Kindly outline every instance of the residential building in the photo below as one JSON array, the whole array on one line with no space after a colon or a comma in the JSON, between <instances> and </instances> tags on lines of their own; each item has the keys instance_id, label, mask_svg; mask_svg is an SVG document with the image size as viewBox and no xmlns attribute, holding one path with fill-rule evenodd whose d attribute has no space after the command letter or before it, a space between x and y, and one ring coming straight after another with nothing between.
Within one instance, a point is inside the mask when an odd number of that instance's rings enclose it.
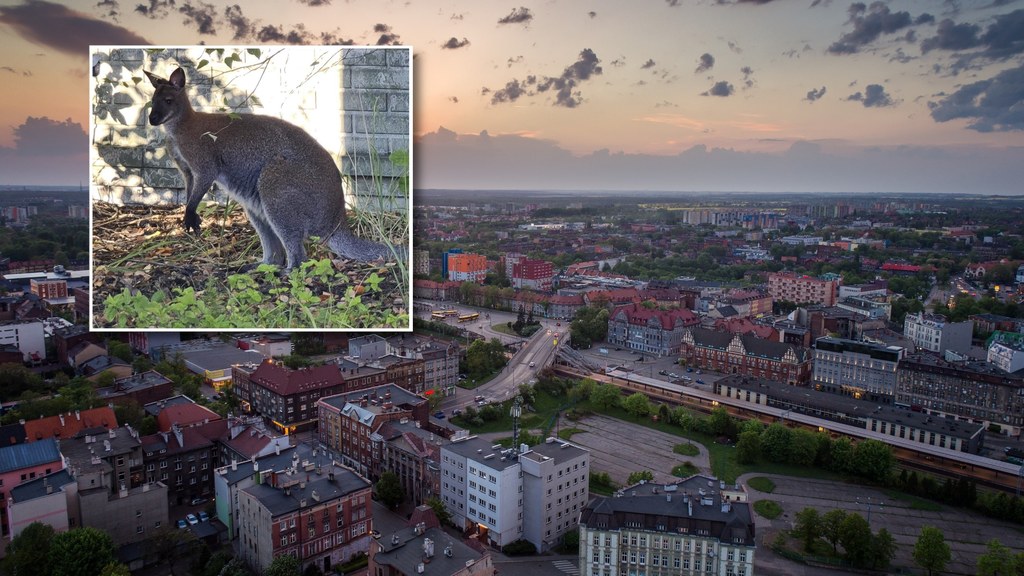
<instances>
[{"instance_id":1,"label":"residential building","mask_svg":"<svg viewBox=\"0 0 1024 576\"><path fill-rule=\"evenodd\" d=\"M449 396L455 393L455 388L458 382L460 352L460 348L457 342L431 338L412 333L392 336L388 341L388 350L397 356L408 358L415 358L423 361L423 394L440 393Z\"/></svg>"},{"instance_id":2,"label":"residential building","mask_svg":"<svg viewBox=\"0 0 1024 576\"><path fill-rule=\"evenodd\" d=\"M613 345L660 357L679 354L683 334L686 327L698 325L700 320L692 311L680 308L668 310L661 310L636 304L616 307L609 317L607 341Z\"/></svg>"},{"instance_id":3,"label":"residential building","mask_svg":"<svg viewBox=\"0 0 1024 576\"><path fill-rule=\"evenodd\" d=\"M413 250L413 274L419 276L429 276L430 272L430 263L429 252L426 250Z\"/></svg>"},{"instance_id":4,"label":"residential building","mask_svg":"<svg viewBox=\"0 0 1024 576\"><path fill-rule=\"evenodd\" d=\"M253 468L254 484L234 491L237 498L238 557L257 573L264 572L276 556L291 555L297 558L303 571L313 566L328 574L335 565L347 562L355 555L369 553L372 518L370 483L352 471L330 462L301 461L297 452L292 452L291 467L280 469Z\"/></svg>"},{"instance_id":5,"label":"residential building","mask_svg":"<svg viewBox=\"0 0 1024 576\"><path fill-rule=\"evenodd\" d=\"M551 290L554 271L552 263L548 261L522 258L512 265L512 269L505 273L511 273L512 286L517 289L529 289L546 292Z\"/></svg>"},{"instance_id":6,"label":"residential building","mask_svg":"<svg viewBox=\"0 0 1024 576\"><path fill-rule=\"evenodd\" d=\"M895 388L897 365L907 352L904 348L852 340L829 337L821 337L815 341L812 383L818 390L849 395L859 399L866 399L874 402L891 403Z\"/></svg>"},{"instance_id":7,"label":"residential building","mask_svg":"<svg viewBox=\"0 0 1024 576\"><path fill-rule=\"evenodd\" d=\"M36 279L34 278L30 280L30 292L35 295L44 300L64 299L68 298L68 289L67 280L61 279Z\"/></svg>"},{"instance_id":8,"label":"residential building","mask_svg":"<svg viewBox=\"0 0 1024 576\"><path fill-rule=\"evenodd\" d=\"M760 339L751 334L733 334L693 327L687 328L682 338L681 358L688 366L732 374L755 376L797 385L807 384L811 376L811 355L809 349L782 342L773 342Z\"/></svg>"},{"instance_id":9,"label":"residential building","mask_svg":"<svg viewBox=\"0 0 1024 576\"><path fill-rule=\"evenodd\" d=\"M1024 376L1020 373L1009 373L985 362L950 362L929 354L919 354L906 356L900 363L898 368L894 402L898 405L936 415L995 425L1001 427L1001 433L1019 437L1024 423Z\"/></svg>"},{"instance_id":10,"label":"residential building","mask_svg":"<svg viewBox=\"0 0 1024 576\"><path fill-rule=\"evenodd\" d=\"M68 467L77 482L78 508L76 516L81 519L81 525L97 528L110 534L116 546L139 542L151 536L153 532L168 526L167 487L159 481L147 482L143 470L143 450L137 431L125 426L98 434L85 433L75 438L61 440L60 447Z\"/></svg>"},{"instance_id":11,"label":"residential building","mask_svg":"<svg viewBox=\"0 0 1024 576\"><path fill-rule=\"evenodd\" d=\"M440 497L440 445L448 440L442 436L423 428L419 422L405 418L397 421L392 420L384 423L377 431L383 440L381 471L390 471L398 477L407 501L417 505L427 502L431 498Z\"/></svg>"},{"instance_id":12,"label":"residential building","mask_svg":"<svg viewBox=\"0 0 1024 576\"><path fill-rule=\"evenodd\" d=\"M907 313L904 322L904 335L914 342L915 346L919 349L941 354L948 350L961 353L967 353L970 349L973 332L973 325L972 321L949 322L945 316L938 314L930 314L923 312L913 314Z\"/></svg>"},{"instance_id":13,"label":"residential building","mask_svg":"<svg viewBox=\"0 0 1024 576\"><path fill-rule=\"evenodd\" d=\"M249 377L251 409L271 421L275 427L285 434L290 434L315 428L317 423L317 402L320 398L340 393L345 391L345 379L336 365L327 364L296 369L289 368L282 363L266 359Z\"/></svg>"},{"instance_id":14,"label":"residential building","mask_svg":"<svg viewBox=\"0 0 1024 576\"><path fill-rule=\"evenodd\" d=\"M457 282L474 282L481 283L483 282L488 270L486 257L480 254L466 253L461 253L455 254L449 253L447 259L447 275L446 279Z\"/></svg>"},{"instance_id":15,"label":"residential building","mask_svg":"<svg viewBox=\"0 0 1024 576\"><path fill-rule=\"evenodd\" d=\"M454 539L442 529L432 509L427 506L420 506L413 514L409 521L410 525L394 532L384 533L370 545L368 573L377 576L492 576L497 573L488 550L477 542Z\"/></svg>"},{"instance_id":16,"label":"residential building","mask_svg":"<svg viewBox=\"0 0 1024 576\"><path fill-rule=\"evenodd\" d=\"M228 438L227 420L219 419L213 421L184 426L174 423L166 430L140 438L142 445L146 482L153 483L158 481L167 486L168 497L176 505L186 504L194 498L213 494L213 471L220 463L220 443Z\"/></svg>"},{"instance_id":17,"label":"residential building","mask_svg":"<svg viewBox=\"0 0 1024 576\"><path fill-rule=\"evenodd\" d=\"M752 576L755 551L755 526L745 492L708 477L698 475L671 485L645 484L624 488L620 497L596 497L583 511L580 518L579 570L582 576L595 576L638 573Z\"/></svg>"},{"instance_id":18,"label":"residential building","mask_svg":"<svg viewBox=\"0 0 1024 576\"><path fill-rule=\"evenodd\" d=\"M71 412L24 422L25 442L32 442L47 439L61 439L72 438L84 431L95 431L99 429L104 431L118 427L116 416L110 405L97 408L80 411Z\"/></svg>"},{"instance_id":19,"label":"residential building","mask_svg":"<svg viewBox=\"0 0 1024 576\"><path fill-rule=\"evenodd\" d=\"M1013 336L1003 333L997 333L997 336L993 338L987 352L987 362L1006 372L1013 373L1024 370L1024 339L1018 334Z\"/></svg>"},{"instance_id":20,"label":"residential building","mask_svg":"<svg viewBox=\"0 0 1024 576\"><path fill-rule=\"evenodd\" d=\"M9 495L12 489L21 484L63 469L64 464L56 439L47 438L40 441L0 447L0 529L3 537L11 537L10 520L8 516Z\"/></svg>"},{"instance_id":21,"label":"residential building","mask_svg":"<svg viewBox=\"0 0 1024 576\"><path fill-rule=\"evenodd\" d=\"M429 407L426 399L394 384L387 384L382 386L321 398L315 404L319 422L317 433L319 441L336 455L337 459L367 477L376 480L382 470L384 437L378 432L384 423L406 419L417 421L423 426L429 426Z\"/></svg>"},{"instance_id":22,"label":"residential building","mask_svg":"<svg viewBox=\"0 0 1024 576\"><path fill-rule=\"evenodd\" d=\"M540 551L545 551L558 544L565 533L576 528L577 515L587 501L589 472L589 453L569 443L554 439L533 447L523 445L516 449L506 449L476 437L469 437L441 446L441 498L457 526L496 546L502 546L519 539L529 540Z\"/></svg>"},{"instance_id":23,"label":"residential building","mask_svg":"<svg viewBox=\"0 0 1024 576\"><path fill-rule=\"evenodd\" d=\"M768 291L775 301L786 301L801 304L813 303L831 307L836 303L838 287L841 283L837 280L825 280L808 276L800 276L790 273L769 273Z\"/></svg>"},{"instance_id":24,"label":"residential building","mask_svg":"<svg viewBox=\"0 0 1024 576\"><path fill-rule=\"evenodd\" d=\"M77 512L77 483L68 470L61 470L29 480L10 489L7 505L7 535L13 539L26 527L34 522L42 522L59 533L80 525L80 519L71 515Z\"/></svg>"},{"instance_id":25,"label":"residential building","mask_svg":"<svg viewBox=\"0 0 1024 576\"><path fill-rule=\"evenodd\" d=\"M134 402L141 406L153 402L173 396L174 392L174 382L154 370L150 370L115 380L112 386L96 389L97 397L102 401L115 404L125 404Z\"/></svg>"},{"instance_id":26,"label":"residential building","mask_svg":"<svg viewBox=\"0 0 1024 576\"><path fill-rule=\"evenodd\" d=\"M24 362L38 362L46 359L46 349L44 337L44 327L42 321L28 321L24 322L8 322L0 323L0 346L10 344L16 346L22 354Z\"/></svg>"}]
</instances>

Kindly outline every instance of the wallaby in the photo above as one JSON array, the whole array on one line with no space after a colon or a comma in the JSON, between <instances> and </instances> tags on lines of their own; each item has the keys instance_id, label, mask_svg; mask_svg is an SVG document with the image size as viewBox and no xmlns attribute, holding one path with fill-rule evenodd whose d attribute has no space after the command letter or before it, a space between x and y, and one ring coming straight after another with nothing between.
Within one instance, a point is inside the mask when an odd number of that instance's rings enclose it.
<instances>
[{"instance_id":1,"label":"wallaby","mask_svg":"<svg viewBox=\"0 0 1024 576\"><path fill-rule=\"evenodd\" d=\"M188 101L185 72L179 66L167 80L145 72L155 89L148 119L152 126L164 125L167 136L167 146L185 180L187 199L183 224L186 230L199 232L200 222L197 207L214 181L241 205L260 238L264 263L297 267L305 260L304 240L310 236L319 236L331 250L341 257L364 261L391 260L393 253L387 245L358 238L348 230L340 172L331 155L315 140L301 128L275 117L246 114L233 115L196 112Z\"/></svg>"}]
</instances>

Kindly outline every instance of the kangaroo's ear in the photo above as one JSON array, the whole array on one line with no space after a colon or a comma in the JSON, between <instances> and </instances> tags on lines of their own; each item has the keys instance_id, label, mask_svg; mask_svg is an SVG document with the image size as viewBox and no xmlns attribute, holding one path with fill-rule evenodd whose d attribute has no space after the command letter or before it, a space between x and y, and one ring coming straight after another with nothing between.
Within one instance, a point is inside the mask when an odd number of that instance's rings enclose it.
<instances>
[{"instance_id":1,"label":"kangaroo's ear","mask_svg":"<svg viewBox=\"0 0 1024 576\"><path fill-rule=\"evenodd\" d=\"M179 67L172 73L169 80L172 85L178 88L183 88L186 83L185 74L182 68Z\"/></svg>"},{"instance_id":2,"label":"kangaroo's ear","mask_svg":"<svg viewBox=\"0 0 1024 576\"><path fill-rule=\"evenodd\" d=\"M163 79L148 71L144 71L144 72L154 87L158 87L162 84L167 83L167 80Z\"/></svg>"}]
</instances>

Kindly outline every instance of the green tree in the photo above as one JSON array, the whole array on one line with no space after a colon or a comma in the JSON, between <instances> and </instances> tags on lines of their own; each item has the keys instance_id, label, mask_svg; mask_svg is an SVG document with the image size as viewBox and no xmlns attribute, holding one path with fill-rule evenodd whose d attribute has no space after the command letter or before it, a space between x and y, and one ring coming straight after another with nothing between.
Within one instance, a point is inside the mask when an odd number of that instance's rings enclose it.
<instances>
[{"instance_id":1,"label":"green tree","mask_svg":"<svg viewBox=\"0 0 1024 576\"><path fill-rule=\"evenodd\" d=\"M288 554L284 554L275 557L267 568L263 571L263 576L300 576L300 565L298 559Z\"/></svg>"},{"instance_id":2,"label":"green tree","mask_svg":"<svg viewBox=\"0 0 1024 576\"><path fill-rule=\"evenodd\" d=\"M736 456L738 463L746 465L756 463L759 458L761 453L760 440L760 433L752 430L745 430L739 434L739 438L736 447Z\"/></svg>"},{"instance_id":3,"label":"green tree","mask_svg":"<svg viewBox=\"0 0 1024 576\"><path fill-rule=\"evenodd\" d=\"M133 364L134 356L128 343L111 339L107 341L107 351L108 355L118 358L129 364Z\"/></svg>"},{"instance_id":4,"label":"green tree","mask_svg":"<svg viewBox=\"0 0 1024 576\"><path fill-rule=\"evenodd\" d=\"M621 401L621 394L618 387L612 384L606 383L599 383L594 388L590 397L591 401L598 407L606 409L615 407L619 405Z\"/></svg>"},{"instance_id":5,"label":"green tree","mask_svg":"<svg viewBox=\"0 0 1024 576\"><path fill-rule=\"evenodd\" d=\"M403 502L405 495L398 477L394 472L388 471L383 471L375 485L375 491L380 501L390 509L394 510Z\"/></svg>"},{"instance_id":6,"label":"green tree","mask_svg":"<svg viewBox=\"0 0 1024 576\"><path fill-rule=\"evenodd\" d=\"M627 481L627 485L634 485L642 481L649 482L653 481L654 477L652 471L648 470L644 470L640 471L636 471L629 474Z\"/></svg>"},{"instance_id":7,"label":"green tree","mask_svg":"<svg viewBox=\"0 0 1024 576\"><path fill-rule=\"evenodd\" d=\"M791 430L780 423L776 422L768 426L761 435L761 452L763 456L771 462L782 463L788 461L788 453L790 448L791 436Z\"/></svg>"},{"instance_id":8,"label":"green tree","mask_svg":"<svg viewBox=\"0 0 1024 576\"><path fill-rule=\"evenodd\" d=\"M915 544L913 558L916 564L927 571L929 576L943 570L951 558L951 551L949 545L945 542L943 533L937 528L933 526L924 526Z\"/></svg>"},{"instance_id":9,"label":"green tree","mask_svg":"<svg viewBox=\"0 0 1024 576\"><path fill-rule=\"evenodd\" d=\"M7 574L22 576L45 576L50 574L49 551L55 532L51 526L38 522L33 522L26 527L16 536L12 538L6 549L6 555L2 562L3 572Z\"/></svg>"},{"instance_id":10,"label":"green tree","mask_svg":"<svg viewBox=\"0 0 1024 576\"><path fill-rule=\"evenodd\" d=\"M570 326L570 333L573 346L577 348L589 348L593 342L604 341L607 335L607 328L609 316L609 310L600 306L590 306L580 308Z\"/></svg>"},{"instance_id":11,"label":"green tree","mask_svg":"<svg viewBox=\"0 0 1024 576\"><path fill-rule=\"evenodd\" d=\"M427 500L426 504L431 507L439 521L443 525L448 525L452 522L450 513L445 506L442 500L436 497L434 497Z\"/></svg>"},{"instance_id":12,"label":"green tree","mask_svg":"<svg viewBox=\"0 0 1024 576\"><path fill-rule=\"evenodd\" d=\"M822 536L832 545L834 553L838 553L838 545L840 542L842 534L842 526L847 517L847 513L841 509L833 509L822 515L820 528Z\"/></svg>"},{"instance_id":13,"label":"green tree","mask_svg":"<svg viewBox=\"0 0 1024 576\"><path fill-rule=\"evenodd\" d=\"M874 539L869 524L859 513L846 514L840 526L840 540L845 552L845 558L853 565L859 567L869 567L872 561Z\"/></svg>"},{"instance_id":14,"label":"green tree","mask_svg":"<svg viewBox=\"0 0 1024 576\"><path fill-rule=\"evenodd\" d=\"M1012 576L1016 574L1020 568L1017 564L1017 558L1011 549L995 539L991 539L986 545L986 552L977 558L977 576Z\"/></svg>"},{"instance_id":15,"label":"green tree","mask_svg":"<svg viewBox=\"0 0 1024 576\"><path fill-rule=\"evenodd\" d=\"M650 414L652 409L650 402L646 395L638 392L631 395L622 400L622 407L631 415L635 418L639 419Z\"/></svg>"},{"instance_id":16,"label":"green tree","mask_svg":"<svg viewBox=\"0 0 1024 576\"><path fill-rule=\"evenodd\" d=\"M815 432L801 428L793 431L790 438L790 448L788 454L788 461L795 465L807 467L813 465L817 454L818 444Z\"/></svg>"},{"instance_id":17,"label":"green tree","mask_svg":"<svg viewBox=\"0 0 1024 576\"><path fill-rule=\"evenodd\" d=\"M117 562L108 563L99 574L99 576L131 576L131 572L127 565Z\"/></svg>"},{"instance_id":18,"label":"green tree","mask_svg":"<svg viewBox=\"0 0 1024 576\"><path fill-rule=\"evenodd\" d=\"M730 415L724 406L719 405L712 410L708 418L708 426L711 433L718 436L725 436L734 439L737 432L737 425L735 419Z\"/></svg>"},{"instance_id":19,"label":"green tree","mask_svg":"<svg viewBox=\"0 0 1024 576\"><path fill-rule=\"evenodd\" d=\"M892 535L886 528L882 528L873 538L872 542L870 560L870 568L877 570L883 570L887 569L892 559L894 559L897 551L897 545Z\"/></svg>"},{"instance_id":20,"label":"green tree","mask_svg":"<svg viewBox=\"0 0 1024 576\"><path fill-rule=\"evenodd\" d=\"M844 436L837 439L831 443L829 453L830 469L837 472L844 473L850 471L852 466L854 451L853 445L849 438Z\"/></svg>"},{"instance_id":21,"label":"green tree","mask_svg":"<svg viewBox=\"0 0 1024 576\"><path fill-rule=\"evenodd\" d=\"M854 449L854 466L864 477L877 482L883 482L887 480L895 466L895 459L890 446L878 440L869 439L857 443Z\"/></svg>"},{"instance_id":22,"label":"green tree","mask_svg":"<svg viewBox=\"0 0 1024 576\"><path fill-rule=\"evenodd\" d=\"M80 527L58 534L51 540L50 555L50 561L54 574L60 574L64 576L94 576L102 571L104 567L115 561L115 550L112 539L107 533L92 527Z\"/></svg>"},{"instance_id":23,"label":"green tree","mask_svg":"<svg viewBox=\"0 0 1024 576\"><path fill-rule=\"evenodd\" d=\"M802 542L805 551L810 551L813 543L821 534L821 517L816 509L812 507L806 507L797 513L793 532Z\"/></svg>"}]
</instances>

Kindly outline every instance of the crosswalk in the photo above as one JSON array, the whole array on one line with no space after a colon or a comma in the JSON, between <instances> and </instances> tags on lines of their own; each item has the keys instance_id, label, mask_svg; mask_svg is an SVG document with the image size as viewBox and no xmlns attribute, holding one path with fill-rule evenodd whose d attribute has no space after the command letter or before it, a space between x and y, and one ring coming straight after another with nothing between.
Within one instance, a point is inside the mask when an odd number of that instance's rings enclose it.
<instances>
[{"instance_id":1,"label":"crosswalk","mask_svg":"<svg viewBox=\"0 0 1024 576\"><path fill-rule=\"evenodd\" d=\"M579 576L580 571L577 565L568 560L554 560L552 563L554 567L568 575L573 576Z\"/></svg>"}]
</instances>

